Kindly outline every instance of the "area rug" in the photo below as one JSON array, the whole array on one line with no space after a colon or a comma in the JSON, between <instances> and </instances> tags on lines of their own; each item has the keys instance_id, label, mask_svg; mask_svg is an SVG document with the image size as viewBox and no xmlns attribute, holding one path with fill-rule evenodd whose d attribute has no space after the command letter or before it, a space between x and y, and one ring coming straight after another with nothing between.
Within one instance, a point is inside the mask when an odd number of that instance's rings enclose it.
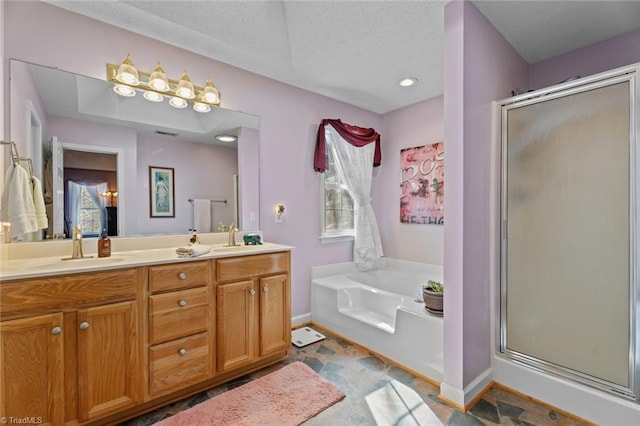
<instances>
[{"instance_id":1,"label":"area rug","mask_svg":"<svg viewBox=\"0 0 640 426\"><path fill-rule=\"evenodd\" d=\"M292 426L300 424L341 400L345 397L344 393L305 364L301 362L295 362L269 374L226 392L155 424L165 426L222 425L227 426L245 425L249 426L262 425Z\"/></svg>"}]
</instances>

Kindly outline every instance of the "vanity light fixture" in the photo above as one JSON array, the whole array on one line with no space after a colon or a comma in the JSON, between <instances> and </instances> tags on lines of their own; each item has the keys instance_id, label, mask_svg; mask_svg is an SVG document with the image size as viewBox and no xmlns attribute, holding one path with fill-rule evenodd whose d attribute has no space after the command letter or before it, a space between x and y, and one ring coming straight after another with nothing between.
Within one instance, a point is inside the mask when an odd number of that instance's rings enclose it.
<instances>
[{"instance_id":1,"label":"vanity light fixture","mask_svg":"<svg viewBox=\"0 0 640 426\"><path fill-rule=\"evenodd\" d=\"M416 78L412 77L408 77L401 80L400 80L398 84L403 87L409 87L414 85L417 84L418 80Z\"/></svg>"},{"instance_id":2,"label":"vanity light fixture","mask_svg":"<svg viewBox=\"0 0 640 426\"><path fill-rule=\"evenodd\" d=\"M176 108L185 108L189 105L189 101L193 102L193 110L202 113L210 112L212 106L220 106L221 97L210 76L207 80L204 87L197 87L192 84L185 69L179 81L168 79L159 61L151 74L137 70L132 61L129 53L126 58L120 65L107 64L107 80L114 83L114 90L118 95L128 97L135 96L138 91L143 92L143 97L151 102L162 102L165 98L169 98L169 104Z\"/></svg>"},{"instance_id":3,"label":"vanity light fixture","mask_svg":"<svg viewBox=\"0 0 640 426\"><path fill-rule=\"evenodd\" d=\"M136 68L133 64L129 53L127 56L118 69L116 76L116 80L124 84L136 86L140 83L139 78L138 72Z\"/></svg>"},{"instance_id":4,"label":"vanity light fixture","mask_svg":"<svg viewBox=\"0 0 640 426\"><path fill-rule=\"evenodd\" d=\"M165 92L169 90L170 86L166 75L159 62L158 62L153 72L151 73L148 84L153 90L160 92Z\"/></svg>"},{"instance_id":5,"label":"vanity light fixture","mask_svg":"<svg viewBox=\"0 0 640 426\"><path fill-rule=\"evenodd\" d=\"M181 79L178 83L176 90L176 94L181 97L185 99L191 99L195 98L195 94L194 87L189 78L186 69L182 75Z\"/></svg>"},{"instance_id":6,"label":"vanity light fixture","mask_svg":"<svg viewBox=\"0 0 640 426\"><path fill-rule=\"evenodd\" d=\"M238 140L237 136L224 134L219 134L221 135L216 135L215 137L218 141L232 143L230 142L235 142Z\"/></svg>"}]
</instances>

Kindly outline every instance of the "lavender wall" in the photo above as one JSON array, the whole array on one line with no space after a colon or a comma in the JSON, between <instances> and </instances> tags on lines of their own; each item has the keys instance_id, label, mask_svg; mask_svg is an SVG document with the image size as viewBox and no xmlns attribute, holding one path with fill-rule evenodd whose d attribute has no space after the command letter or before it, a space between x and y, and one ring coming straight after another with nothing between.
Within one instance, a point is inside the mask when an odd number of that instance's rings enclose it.
<instances>
[{"instance_id":1,"label":"lavender wall","mask_svg":"<svg viewBox=\"0 0 640 426\"><path fill-rule=\"evenodd\" d=\"M159 60L170 77L177 78L186 67L193 83L204 82L209 75L213 76L216 86L222 91L222 106L260 116L260 225L266 240L296 246L292 258L292 316L307 314L310 310L310 266L352 260L352 243L323 244L318 240L320 221L320 176L312 170L314 140L318 124L322 118L340 118L345 122L364 127L382 128L382 119L379 115L256 75L175 47L39 2L5 2L5 58L15 58L98 78L105 79L105 63L120 63L129 51L137 67L149 71ZM285 203L287 216L281 224L274 223L273 208L276 203Z\"/></svg>"},{"instance_id":2,"label":"lavender wall","mask_svg":"<svg viewBox=\"0 0 640 426\"><path fill-rule=\"evenodd\" d=\"M529 66L471 2L450 2L445 9L445 123L447 196L444 201L447 218L445 224L444 279L447 286L444 353L445 365L445 386L461 391L491 367L492 352L489 267L490 263L490 232L492 208L489 195L495 167L493 163L492 101L507 97L514 87L526 87Z\"/></svg>"},{"instance_id":3,"label":"lavender wall","mask_svg":"<svg viewBox=\"0 0 640 426\"><path fill-rule=\"evenodd\" d=\"M372 201L377 217L385 256L389 257L443 265L443 247L444 225L400 224L400 149L444 141L444 99L442 95L434 98L384 114L382 130L383 142L381 146L384 167L375 170L376 184L372 190ZM445 210L445 222L448 214Z\"/></svg>"},{"instance_id":4,"label":"lavender wall","mask_svg":"<svg viewBox=\"0 0 640 426\"><path fill-rule=\"evenodd\" d=\"M556 84L570 77L579 75L583 77L634 63L640 62L640 29L618 36L551 58L532 64L530 68L529 88L535 90Z\"/></svg>"}]
</instances>

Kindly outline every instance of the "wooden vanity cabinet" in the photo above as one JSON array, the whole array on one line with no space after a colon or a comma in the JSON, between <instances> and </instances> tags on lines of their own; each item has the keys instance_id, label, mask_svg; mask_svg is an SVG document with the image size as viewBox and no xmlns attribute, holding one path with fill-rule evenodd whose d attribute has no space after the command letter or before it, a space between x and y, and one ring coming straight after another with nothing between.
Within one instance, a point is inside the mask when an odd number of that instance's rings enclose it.
<instances>
[{"instance_id":1,"label":"wooden vanity cabinet","mask_svg":"<svg viewBox=\"0 0 640 426\"><path fill-rule=\"evenodd\" d=\"M137 268L68 275L3 282L0 286L0 324L2 384L0 417L19 418L29 417L46 424L59 424L90 421L135 405L141 401L139 323L137 306L142 282Z\"/></svg>"},{"instance_id":2,"label":"wooden vanity cabinet","mask_svg":"<svg viewBox=\"0 0 640 426\"><path fill-rule=\"evenodd\" d=\"M28 417L43 424L116 424L142 413L228 381L286 358L291 336L290 289L290 251L234 257L188 261L103 271L4 281L0 283L0 417L20 419Z\"/></svg>"},{"instance_id":3,"label":"wooden vanity cabinet","mask_svg":"<svg viewBox=\"0 0 640 426\"><path fill-rule=\"evenodd\" d=\"M281 352L284 356L290 344L291 317L290 312L290 282L289 278L290 262L290 252L279 252L234 258L218 259L216 263L218 335L218 370L224 372L245 366L257 360Z\"/></svg>"},{"instance_id":4,"label":"wooden vanity cabinet","mask_svg":"<svg viewBox=\"0 0 640 426\"><path fill-rule=\"evenodd\" d=\"M0 362L2 374L0 378L0 418L17 418L34 417L46 425L59 425L64 423L64 403L63 399L64 381L63 358L64 354L62 333L63 317L62 313L54 313L0 322Z\"/></svg>"},{"instance_id":5,"label":"wooden vanity cabinet","mask_svg":"<svg viewBox=\"0 0 640 426\"><path fill-rule=\"evenodd\" d=\"M194 262L153 266L149 267L149 338L149 378L148 393L151 398L167 394L206 380L214 376L215 358L214 329L211 312L214 307L214 299L211 284L212 261L198 261Z\"/></svg>"}]
</instances>

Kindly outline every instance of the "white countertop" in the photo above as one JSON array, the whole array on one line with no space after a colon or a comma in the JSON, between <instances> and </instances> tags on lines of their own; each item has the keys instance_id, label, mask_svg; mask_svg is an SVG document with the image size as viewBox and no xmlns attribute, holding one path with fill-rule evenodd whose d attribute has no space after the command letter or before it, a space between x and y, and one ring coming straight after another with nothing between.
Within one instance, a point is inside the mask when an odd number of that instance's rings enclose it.
<instances>
[{"instance_id":1,"label":"white countertop","mask_svg":"<svg viewBox=\"0 0 640 426\"><path fill-rule=\"evenodd\" d=\"M64 256L25 258L2 261L0 265L0 281L85 272L106 270L157 264L195 261L209 259L240 256L291 250L293 247L285 245L264 242L260 245L249 245L227 246L223 244L212 244L210 252L197 257L180 258L176 253L176 247L112 252L110 257L100 258L95 255L81 259L61 260Z\"/></svg>"}]
</instances>

